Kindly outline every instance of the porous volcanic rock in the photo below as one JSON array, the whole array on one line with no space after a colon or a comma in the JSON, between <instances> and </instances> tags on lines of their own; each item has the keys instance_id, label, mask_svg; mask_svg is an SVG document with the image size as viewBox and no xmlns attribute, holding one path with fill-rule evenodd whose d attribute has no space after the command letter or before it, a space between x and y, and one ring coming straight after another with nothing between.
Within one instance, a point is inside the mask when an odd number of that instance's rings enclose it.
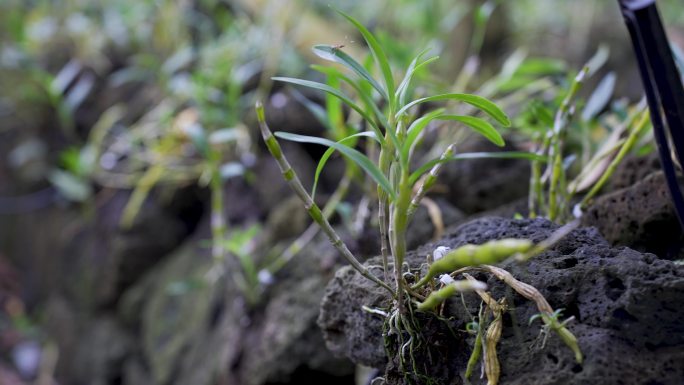
<instances>
[{"instance_id":1,"label":"porous volcanic rock","mask_svg":"<svg viewBox=\"0 0 684 385\"><path fill-rule=\"evenodd\" d=\"M494 209L523 197L528 193L530 169L529 162L524 160L502 159L488 158L490 159L477 159L445 163L438 180L438 184L446 190L444 195L447 200L466 214L471 214ZM501 148L487 141L481 140L472 140L458 147L458 152L483 152L514 151L518 149L512 145Z\"/></svg>"},{"instance_id":2,"label":"porous volcanic rock","mask_svg":"<svg viewBox=\"0 0 684 385\"><path fill-rule=\"evenodd\" d=\"M684 266L624 247L613 248L594 228L581 228L574 231L552 248L523 264L507 262L500 265L515 277L539 289L554 309L564 309L563 317L575 316L567 327L576 335L585 358L582 364L575 362L572 352L553 334L542 347L538 322L529 327L528 320L538 311L534 305L491 276L480 273L476 277L487 282L494 298L507 297L510 311L504 316L503 334L498 350L501 363L501 384L681 384L684 375L684 356ZM383 317L362 310L362 306L388 310L390 303L387 293L367 281L349 267L343 267L328 286L318 321L329 349L358 363L384 369L388 384L401 384L407 382L396 367L396 355L388 361L383 344ZM442 316L445 321L436 323L434 316L424 315L417 317L430 354L413 353L436 383L462 384L467 359L474 339L464 332L466 323L477 313L479 302L474 293L464 295L466 308L458 295L447 302ZM457 227L438 243L426 245L409 254L407 261L412 268L424 268L425 255L439 245L455 247L468 243L479 243L508 237L525 238L538 242L548 237L558 226L544 219L517 220L492 217L479 219ZM448 325L454 332L451 336L434 332L439 324ZM476 374L471 379L473 384L487 383ZM381 265L376 257L368 261L368 265ZM412 378L416 383L426 383L428 379ZM380 269L372 269L373 274L381 275Z\"/></svg>"},{"instance_id":3,"label":"porous volcanic rock","mask_svg":"<svg viewBox=\"0 0 684 385\"><path fill-rule=\"evenodd\" d=\"M656 171L630 186L599 197L596 201L582 217L583 225L597 227L603 236L612 244L628 246L635 249L654 253L663 258L672 259L682 258L682 247L684 239L667 186L665 177L662 171Z\"/></svg>"}]
</instances>

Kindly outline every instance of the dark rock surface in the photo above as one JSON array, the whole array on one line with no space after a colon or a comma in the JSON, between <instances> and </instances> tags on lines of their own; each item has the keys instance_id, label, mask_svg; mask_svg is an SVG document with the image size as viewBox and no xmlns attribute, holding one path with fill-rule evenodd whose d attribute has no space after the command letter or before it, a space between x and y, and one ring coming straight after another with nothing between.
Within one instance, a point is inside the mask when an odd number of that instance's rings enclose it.
<instances>
[{"instance_id":1,"label":"dark rock surface","mask_svg":"<svg viewBox=\"0 0 684 385\"><path fill-rule=\"evenodd\" d=\"M213 283L206 278L214 263L209 250L197 242L209 237L208 223L204 221L197 233L171 255L150 275L126 292L119 308L119 317L138 337L137 346L130 353L122 369L124 384L135 385L149 383L173 385L206 384L219 377L229 384L257 385L281 383L296 383L299 373L305 376L315 373L326 383L339 378L348 380L354 368L348 360L333 357L326 349L320 331L315 327L319 304L326 285L333 273L326 260L336 257L336 253L323 236L318 237L274 277L274 281L263 294L259 303L249 306L233 277L241 268L232 257L226 268L226 275ZM135 381L135 377L148 379Z\"/></svg>"},{"instance_id":2,"label":"dark rock surface","mask_svg":"<svg viewBox=\"0 0 684 385\"><path fill-rule=\"evenodd\" d=\"M437 230L425 206L421 204L416 211L407 229L407 249L414 249L436 237ZM376 219L375 217L369 219L367 224L362 234L359 235L358 246L355 251L355 254L367 258L377 255L380 251L380 233L377 224L372 222ZM434 198L433 201L439 210L444 227L442 232L449 227L466 219L465 215L446 200L442 198Z\"/></svg>"},{"instance_id":3,"label":"dark rock surface","mask_svg":"<svg viewBox=\"0 0 684 385\"><path fill-rule=\"evenodd\" d=\"M595 226L608 241L615 245L624 245L642 251L652 252L664 258L671 259L682 258L682 245L684 245L684 237L676 216L664 175L660 170L650 174L635 184L600 197L582 217L583 224L587 226ZM631 181L627 175L623 177Z\"/></svg>"},{"instance_id":4,"label":"dark rock surface","mask_svg":"<svg viewBox=\"0 0 684 385\"><path fill-rule=\"evenodd\" d=\"M613 191L629 187L644 179L650 174L661 169L659 156L657 152L654 151L649 154L644 156L634 156L626 157L618 166L614 174L610 179L608 186L608 191Z\"/></svg>"},{"instance_id":5,"label":"dark rock surface","mask_svg":"<svg viewBox=\"0 0 684 385\"><path fill-rule=\"evenodd\" d=\"M550 335L543 350L539 343L539 323L528 326L528 319L538 312L534 304L518 295L494 278L481 274L476 276L486 281L495 298L508 297L510 311L504 318L503 336L498 350L501 362L502 384L681 384L684 377L684 356L684 270L683 266L626 248L613 248L592 228L581 228L573 232L551 249L523 264L508 262L501 265L515 277L539 289L554 309L564 308L563 317L575 316L568 329L577 336L585 358L584 364L577 364L571 351L554 335ZM361 311L362 306L389 309L389 302L386 293L370 284L349 267L341 268L327 288L318 322L323 330L327 345L334 353L348 356L356 363L387 369L388 383L404 383L396 374L392 361L388 366L382 336L383 317ZM557 226L545 220L515 220L499 218L482 218L460 226L439 242L423 246L408 256L407 261L412 268L418 268L425 260L425 255L439 245L457 247L466 243L478 243L506 237L523 237L537 242L548 237ZM472 348L473 339L464 332L465 326L477 312L479 301L473 293L465 294L467 311L457 296L447 302L444 315L455 335L432 341L430 332L423 331L431 350L448 348L446 354L433 356L427 367L436 378L445 378L444 372L449 374L449 383L460 384L468 355ZM380 265L377 259L368 260L368 265ZM433 322L427 317L425 330ZM477 385L485 380L472 379Z\"/></svg>"},{"instance_id":6,"label":"dark rock surface","mask_svg":"<svg viewBox=\"0 0 684 385\"><path fill-rule=\"evenodd\" d=\"M446 163L439 176L438 184L446 187L445 199L468 215L487 210L491 210L525 196L528 192L530 169L529 162L522 160L500 159L476 159L472 160L460 161ZM484 152L513 151L518 150L511 146L500 148L489 142L480 140L469 142L458 148L458 152Z\"/></svg>"}]
</instances>

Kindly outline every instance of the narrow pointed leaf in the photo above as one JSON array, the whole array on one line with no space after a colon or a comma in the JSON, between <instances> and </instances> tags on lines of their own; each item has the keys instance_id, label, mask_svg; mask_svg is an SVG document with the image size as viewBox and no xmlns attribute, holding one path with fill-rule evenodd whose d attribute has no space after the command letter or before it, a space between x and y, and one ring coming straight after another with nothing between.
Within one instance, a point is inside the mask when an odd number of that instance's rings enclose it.
<instances>
[{"instance_id":1,"label":"narrow pointed leaf","mask_svg":"<svg viewBox=\"0 0 684 385\"><path fill-rule=\"evenodd\" d=\"M379 93L385 100L389 100L386 92L368 72L361 64L340 49L329 45L316 45L311 49L316 55L326 60L339 63L350 69L360 77L370 83Z\"/></svg>"},{"instance_id":2,"label":"narrow pointed leaf","mask_svg":"<svg viewBox=\"0 0 684 385\"><path fill-rule=\"evenodd\" d=\"M439 117L444 111L444 109L438 109L433 111L426 114L412 123L407 130L407 135L401 150L403 159L407 159L412 147L420 134L430 122Z\"/></svg>"},{"instance_id":3,"label":"narrow pointed leaf","mask_svg":"<svg viewBox=\"0 0 684 385\"><path fill-rule=\"evenodd\" d=\"M386 55L382 48L375 37L368 29L355 19L341 11L336 9L336 11L344 17L357 28L357 29L362 35L367 43L372 54L383 76L386 88L386 93L389 98L390 107L395 105L395 88L394 81L390 65Z\"/></svg>"},{"instance_id":4,"label":"narrow pointed leaf","mask_svg":"<svg viewBox=\"0 0 684 385\"><path fill-rule=\"evenodd\" d=\"M330 123L328 120L326 110L318 104L309 99L299 91L293 88L292 93L293 97L300 103L328 130L332 130Z\"/></svg>"},{"instance_id":5,"label":"narrow pointed leaf","mask_svg":"<svg viewBox=\"0 0 684 385\"><path fill-rule=\"evenodd\" d=\"M353 161L368 173L371 178L389 195L394 199L396 195L392 189L389 181L381 171L370 159L360 152L343 144L338 143L327 139L309 136L300 135L282 132L277 132L274 136L287 140L303 143L309 143L318 144L334 148Z\"/></svg>"},{"instance_id":6,"label":"narrow pointed leaf","mask_svg":"<svg viewBox=\"0 0 684 385\"><path fill-rule=\"evenodd\" d=\"M609 72L599 83L589 98L582 112L581 117L583 121L589 121L595 118L608 104L613 95L616 83L617 76L616 76L615 72Z\"/></svg>"},{"instance_id":7,"label":"narrow pointed leaf","mask_svg":"<svg viewBox=\"0 0 684 385\"><path fill-rule=\"evenodd\" d=\"M430 171L435 164L444 163L450 161L470 159L524 159L534 161L546 162L547 158L543 156L527 152L477 152L475 153L464 153L445 158L437 158L427 162L409 176L409 182L411 186L416 183L423 174Z\"/></svg>"},{"instance_id":8,"label":"narrow pointed leaf","mask_svg":"<svg viewBox=\"0 0 684 385\"><path fill-rule=\"evenodd\" d=\"M414 71L416 66L424 54L425 55L429 50L429 48L426 48L415 56L409 65L407 69L404 77L397 88L396 92L396 96L399 97L403 89L407 87L410 82L411 77Z\"/></svg>"},{"instance_id":9,"label":"narrow pointed leaf","mask_svg":"<svg viewBox=\"0 0 684 385\"><path fill-rule=\"evenodd\" d=\"M471 105L481 110L486 113L501 124L506 127L510 126L510 121L506 114L494 103L485 98L476 95L457 93L450 93L448 94L442 94L418 99L406 105L397 112L395 117L398 118L410 108L416 105L423 103L436 101L451 100L461 101Z\"/></svg>"},{"instance_id":10,"label":"narrow pointed leaf","mask_svg":"<svg viewBox=\"0 0 684 385\"><path fill-rule=\"evenodd\" d=\"M439 56L436 56L429 58L421 63L419 63L423 55L425 55L429 50L429 48L422 51L414 58L410 64L402 81L396 91L396 98L398 99L399 105L404 105L411 81L415 73L423 67L439 58Z\"/></svg>"},{"instance_id":11,"label":"narrow pointed leaf","mask_svg":"<svg viewBox=\"0 0 684 385\"><path fill-rule=\"evenodd\" d=\"M296 78L278 77L274 77L273 80L289 83L311 88L320 90L337 97L350 107L360 114L369 124L374 125L375 121L366 111L351 100L350 98L340 91L325 84Z\"/></svg>"},{"instance_id":12,"label":"narrow pointed leaf","mask_svg":"<svg viewBox=\"0 0 684 385\"><path fill-rule=\"evenodd\" d=\"M376 104L372 99L368 92L364 92L363 85L368 83L362 80L360 84L354 81L340 72L340 71L334 68L315 65L311 65L312 68L329 76L334 75L354 88L368 110L371 110L373 115L384 128L395 148L401 148L395 132L390 127L388 120ZM368 121L371 125L381 143L381 145L384 144L384 136L375 121Z\"/></svg>"},{"instance_id":13,"label":"narrow pointed leaf","mask_svg":"<svg viewBox=\"0 0 684 385\"><path fill-rule=\"evenodd\" d=\"M315 173L314 182L312 190L312 198L315 197L317 187L320 175L325 165L336 149L333 147L329 147L320 159L317 166ZM356 141L359 137L368 137L373 139L379 142L379 141L375 133L370 131L364 131L366 132L357 133L349 136L338 141L339 144L348 146L348 147L352 148Z\"/></svg>"},{"instance_id":14,"label":"narrow pointed leaf","mask_svg":"<svg viewBox=\"0 0 684 385\"><path fill-rule=\"evenodd\" d=\"M325 106L326 116L328 123L332 130L334 138L340 138L352 128L346 125L346 120L343 107L341 100L326 92ZM327 77L326 83L333 88L340 88L340 78L329 75Z\"/></svg>"},{"instance_id":15,"label":"narrow pointed leaf","mask_svg":"<svg viewBox=\"0 0 684 385\"><path fill-rule=\"evenodd\" d=\"M406 96L407 98L410 82L410 80L412 80L414 74L427 65L439 59L439 56L434 56L417 65L413 70L411 74L411 77L405 87L402 91L400 95L401 105L405 105Z\"/></svg>"},{"instance_id":16,"label":"narrow pointed leaf","mask_svg":"<svg viewBox=\"0 0 684 385\"><path fill-rule=\"evenodd\" d=\"M504 140L500 133L488 122L479 118L470 116L452 115L442 115L437 118L443 120L449 120L461 122L480 134L499 147L503 147L505 144Z\"/></svg>"},{"instance_id":17,"label":"narrow pointed leaf","mask_svg":"<svg viewBox=\"0 0 684 385\"><path fill-rule=\"evenodd\" d=\"M317 65L312 65L311 68L327 75L336 77L351 86L362 100L366 109L368 116L372 113L376 120L370 121L368 122L377 128L376 121L386 129L390 126L385 116L372 99L368 92L364 92L362 84L360 84L354 81L335 68ZM376 133L381 134L378 130Z\"/></svg>"}]
</instances>

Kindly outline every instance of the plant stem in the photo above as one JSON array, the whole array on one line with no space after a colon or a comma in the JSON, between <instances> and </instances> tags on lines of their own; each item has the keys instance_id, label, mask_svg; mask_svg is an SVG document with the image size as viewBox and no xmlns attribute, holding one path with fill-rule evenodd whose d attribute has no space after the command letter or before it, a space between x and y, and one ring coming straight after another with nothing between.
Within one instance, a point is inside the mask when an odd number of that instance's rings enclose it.
<instances>
[{"instance_id":1,"label":"plant stem","mask_svg":"<svg viewBox=\"0 0 684 385\"><path fill-rule=\"evenodd\" d=\"M137 183L134 190L125 207L120 222L121 228L128 229L133 225L134 221L144 202L152 189L162 177L166 166L161 162L160 163L153 165L145 172Z\"/></svg>"},{"instance_id":2,"label":"plant stem","mask_svg":"<svg viewBox=\"0 0 684 385\"><path fill-rule=\"evenodd\" d=\"M414 196L408 208L407 216L409 222L420 204L425 195L436 182L440 171L444 163L437 163L431 170L422 183L418 191ZM450 144L440 157L440 159L445 159L452 156L455 151L455 144Z\"/></svg>"},{"instance_id":3,"label":"plant stem","mask_svg":"<svg viewBox=\"0 0 684 385\"><path fill-rule=\"evenodd\" d=\"M265 122L264 108L261 102L257 101L256 106L257 116L262 136L270 153L276 160L286 181L294 191L304 204L307 211L312 218L321 228L325 232L333 246L340 252L347 262L363 276L378 285L393 293L393 291L391 287L370 273L356 258L351 252L332 227L319 208L313 201L311 197L303 186L295 171L291 167L289 163L284 155L280 146Z\"/></svg>"},{"instance_id":4,"label":"plant stem","mask_svg":"<svg viewBox=\"0 0 684 385\"><path fill-rule=\"evenodd\" d=\"M530 192L528 200L528 209L530 218L536 218L538 212L542 212L543 198L542 180L541 171L541 161L535 160L531 162ZM548 135L536 150L536 154L540 156L544 154L548 146Z\"/></svg>"},{"instance_id":5,"label":"plant stem","mask_svg":"<svg viewBox=\"0 0 684 385\"><path fill-rule=\"evenodd\" d=\"M637 124L632 129L627 139L616 156L607 168L599 180L594 185L591 190L587 193L580 203L580 207L583 211L590 201L602 188L615 171L617 167L622 161L625 156L629 153L636 143L640 135L647 126L650 121L650 114L647 108L642 114L641 118Z\"/></svg>"},{"instance_id":6,"label":"plant stem","mask_svg":"<svg viewBox=\"0 0 684 385\"><path fill-rule=\"evenodd\" d=\"M221 183L221 177L219 169L219 163L217 159L210 159L211 175L210 185L211 195L211 215L210 219L212 235L212 255L215 262L219 262L223 260L225 255L224 238L227 228L224 216L223 193ZM216 158L216 156L211 157Z\"/></svg>"},{"instance_id":7,"label":"plant stem","mask_svg":"<svg viewBox=\"0 0 684 385\"><path fill-rule=\"evenodd\" d=\"M554 221L557 219L558 213L558 196L559 182L562 176L563 171L562 168L562 158L560 152L560 146L557 141L553 151L552 162L552 169L549 193L549 207L548 216L549 220Z\"/></svg>"},{"instance_id":8,"label":"plant stem","mask_svg":"<svg viewBox=\"0 0 684 385\"><path fill-rule=\"evenodd\" d=\"M560 214L559 205L559 189L565 185L565 178L562 161L562 141L564 132L573 111L572 101L580 88L589 71L589 67L585 66L578 74L573 81L567 94L563 100L555 116L554 125L550 142L550 155L551 179L549 188L548 219L554 222ZM563 196L567 192L561 192Z\"/></svg>"},{"instance_id":9,"label":"plant stem","mask_svg":"<svg viewBox=\"0 0 684 385\"><path fill-rule=\"evenodd\" d=\"M388 256L389 252L388 245L388 236L387 232L389 227L387 220L387 209L388 197L386 191L385 193L379 185L377 189L378 195L378 222L381 241L381 255L384 273L385 282L390 282L389 273L389 269ZM390 161L390 154L385 149L381 148L379 156L379 165L380 169L385 175L389 175Z\"/></svg>"},{"instance_id":10,"label":"plant stem","mask_svg":"<svg viewBox=\"0 0 684 385\"><path fill-rule=\"evenodd\" d=\"M396 203L392 205L392 213L390 219L390 240L394 258L394 269L395 273L398 307L400 314L404 314L405 308L403 302L404 281L403 279L402 268L406 252L406 231L408 223L408 209L411 202L411 197L412 189L409 183L409 174L408 169L404 168L401 172L399 183L399 192Z\"/></svg>"},{"instance_id":11,"label":"plant stem","mask_svg":"<svg viewBox=\"0 0 684 385\"><path fill-rule=\"evenodd\" d=\"M274 261L266 268L272 275L283 267L295 256L315 237L321 227L315 221ZM337 188L324 207L322 213L325 219L329 219L337 206L347 193L351 182L351 176L348 171L343 178Z\"/></svg>"}]
</instances>

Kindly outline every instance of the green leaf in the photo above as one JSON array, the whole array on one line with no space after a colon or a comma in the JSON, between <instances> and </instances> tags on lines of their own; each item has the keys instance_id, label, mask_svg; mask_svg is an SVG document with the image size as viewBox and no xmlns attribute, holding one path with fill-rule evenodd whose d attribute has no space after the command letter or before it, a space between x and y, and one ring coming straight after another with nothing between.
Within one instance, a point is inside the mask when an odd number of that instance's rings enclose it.
<instances>
[{"instance_id":1,"label":"green leaf","mask_svg":"<svg viewBox=\"0 0 684 385\"><path fill-rule=\"evenodd\" d=\"M481 26L479 27L484 27L491 16L497 5L496 2L488 1L478 7L475 11L474 20L475 18L476 25Z\"/></svg>"},{"instance_id":2,"label":"green leaf","mask_svg":"<svg viewBox=\"0 0 684 385\"><path fill-rule=\"evenodd\" d=\"M386 93L389 98L389 103L392 110L395 106L395 88L393 76L389 62L385 53L377 40L369 30L359 22L342 11L336 9L336 11L344 17L357 28L364 38L367 43L372 54L383 76L386 88Z\"/></svg>"},{"instance_id":3,"label":"green leaf","mask_svg":"<svg viewBox=\"0 0 684 385\"><path fill-rule=\"evenodd\" d=\"M316 45L311 49L315 54L323 59L339 63L350 69L363 79L369 82L379 93L385 100L389 100L387 93L361 64L340 49L329 45Z\"/></svg>"},{"instance_id":4,"label":"green leaf","mask_svg":"<svg viewBox=\"0 0 684 385\"><path fill-rule=\"evenodd\" d=\"M280 138L296 142L318 144L334 148L353 161L368 173L383 190L395 200L396 195L391 187L391 185L386 177L381 171L370 159L360 152L343 144L331 141L327 139L281 132L278 132L274 135Z\"/></svg>"},{"instance_id":5,"label":"green leaf","mask_svg":"<svg viewBox=\"0 0 684 385\"><path fill-rule=\"evenodd\" d=\"M324 127L330 131L333 131L325 109L318 104L309 99L299 91L293 88L292 92L292 96L308 110ZM335 100L335 102L340 103L339 99L336 98L326 93L326 97L330 97L330 98Z\"/></svg>"},{"instance_id":6,"label":"green leaf","mask_svg":"<svg viewBox=\"0 0 684 385\"><path fill-rule=\"evenodd\" d=\"M583 121L588 121L596 117L610 101L614 92L616 81L616 74L613 72L609 72L600 82L589 98L585 107L582 112L581 117Z\"/></svg>"},{"instance_id":7,"label":"green leaf","mask_svg":"<svg viewBox=\"0 0 684 385\"><path fill-rule=\"evenodd\" d=\"M62 196L71 201L76 202L85 202L90 196L91 198L93 192L92 187L87 180L61 170L55 169L48 174L48 179L52 184L59 191Z\"/></svg>"},{"instance_id":8,"label":"green leaf","mask_svg":"<svg viewBox=\"0 0 684 385\"><path fill-rule=\"evenodd\" d=\"M521 63L514 75L530 75L534 76L551 75L556 75L564 73L566 70L566 64L561 60L549 58L528 58Z\"/></svg>"},{"instance_id":9,"label":"green leaf","mask_svg":"<svg viewBox=\"0 0 684 385\"><path fill-rule=\"evenodd\" d=\"M455 100L464 102L473 106L483 111L493 118L501 124L506 127L510 126L510 121L506 114L495 104L487 99L476 95L457 93L450 93L448 94L442 94L418 99L406 105L397 112L395 118L398 118L410 108L416 105L427 102L447 100Z\"/></svg>"},{"instance_id":10,"label":"green leaf","mask_svg":"<svg viewBox=\"0 0 684 385\"><path fill-rule=\"evenodd\" d=\"M325 74L330 77L334 77L350 85L357 93L363 102L368 116L374 116L386 130L389 126L389 123L386 118L372 99L368 92L365 92L361 84L359 84L343 74L338 70L334 68L316 65L312 65L311 68ZM376 133L379 137L383 137L383 136L376 123L375 125L376 120L369 121L369 122Z\"/></svg>"},{"instance_id":11,"label":"green leaf","mask_svg":"<svg viewBox=\"0 0 684 385\"><path fill-rule=\"evenodd\" d=\"M588 76L592 76L601 68L605 65L609 58L610 54L610 50L608 46L604 44L601 44L594 55L593 55L585 65L585 67L589 67Z\"/></svg>"},{"instance_id":12,"label":"green leaf","mask_svg":"<svg viewBox=\"0 0 684 385\"><path fill-rule=\"evenodd\" d=\"M363 109L355 103L347 96L340 91L325 84L301 79L284 77L273 77L272 79L276 81L280 81L293 84L320 90L337 97L350 107L360 114L362 117L377 129L374 119Z\"/></svg>"},{"instance_id":13,"label":"green leaf","mask_svg":"<svg viewBox=\"0 0 684 385\"><path fill-rule=\"evenodd\" d=\"M460 154L445 158L437 158L427 162L409 176L409 182L412 186L424 173L428 172L436 165L450 161L470 159L525 159L533 161L547 162L547 157L527 152L477 152L475 153L468 153Z\"/></svg>"},{"instance_id":14,"label":"green leaf","mask_svg":"<svg viewBox=\"0 0 684 385\"><path fill-rule=\"evenodd\" d=\"M368 92L364 92L363 84L369 84L361 79L362 84L358 84L343 74L338 70L334 68L315 65L311 65L312 68L330 76L335 76L344 81L355 89L367 108L367 110L371 110L373 114L380 123L385 129L385 131L396 148L400 148L397 136L393 129L390 128L389 122L372 99L370 94ZM384 135L373 121L369 121L381 144L384 145Z\"/></svg>"},{"instance_id":15,"label":"green leaf","mask_svg":"<svg viewBox=\"0 0 684 385\"><path fill-rule=\"evenodd\" d=\"M482 135L496 145L502 148L505 144L504 140L500 133L488 122L482 119L476 117L456 115L442 115L437 118L440 120L451 120L463 123Z\"/></svg>"},{"instance_id":16,"label":"green leaf","mask_svg":"<svg viewBox=\"0 0 684 385\"><path fill-rule=\"evenodd\" d=\"M423 62L419 64L418 63L422 57L424 55L430 50L427 48L422 51L414 58L410 64L402 81L396 91L396 96L399 101L400 106L401 105L405 104L405 100L409 86L414 74L421 68L426 65L440 58L437 56L430 58Z\"/></svg>"},{"instance_id":17,"label":"green leaf","mask_svg":"<svg viewBox=\"0 0 684 385\"><path fill-rule=\"evenodd\" d=\"M519 48L515 51L506 59L501 68L501 70L498 76L502 79L507 79L512 77L516 73L518 69L527 57L527 50Z\"/></svg>"},{"instance_id":18,"label":"green leaf","mask_svg":"<svg viewBox=\"0 0 684 385\"><path fill-rule=\"evenodd\" d=\"M444 111L444 109L438 109L433 111L426 114L412 123L407 130L407 135L405 140L401 149L402 159L408 160L409 154L415 142L420 134L429 123L440 116Z\"/></svg>"},{"instance_id":19,"label":"green leaf","mask_svg":"<svg viewBox=\"0 0 684 385\"><path fill-rule=\"evenodd\" d=\"M317 186L319 179L321 173L325 165L330 157L336 149L334 147L330 147L321 157L318 164L316 169L315 174L314 182L311 195L315 197ZM337 143L341 144L346 145L351 148L355 145L356 141L359 137L368 137L373 139L379 142L379 140L374 132L368 131L365 132L357 133L349 136L338 141Z\"/></svg>"},{"instance_id":20,"label":"green leaf","mask_svg":"<svg viewBox=\"0 0 684 385\"><path fill-rule=\"evenodd\" d=\"M347 126L342 103L339 99L330 94L326 93L325 106L325 111L327 122L327 124L332 131L334 139L337 139L344 136L351 128ZM326 83L333 88L340 88L340 78L328 74Z\"/></svg>"}]
</instances>

